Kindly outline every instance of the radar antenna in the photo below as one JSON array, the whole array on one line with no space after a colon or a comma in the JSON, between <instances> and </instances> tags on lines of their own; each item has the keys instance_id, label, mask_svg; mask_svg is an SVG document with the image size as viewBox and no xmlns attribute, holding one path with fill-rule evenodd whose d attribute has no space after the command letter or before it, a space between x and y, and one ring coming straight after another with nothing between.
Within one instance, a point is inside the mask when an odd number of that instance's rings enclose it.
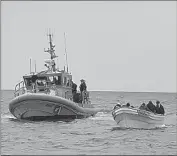
<instances>
[{"instance_id":1,"label":"radar antenna","mask_svg":"<svg viewBox=\"0 0 177 156\"><path fill-rule=\"evenodd\" d=\"M54 71L56 71L55 64L56 66L54 59L55 58L59 56L56 56L55 52L55 48L54 50L55 46L52 42L52 40L53 34L49 33L47 36L49 37L49 47L46 51L44 48L44 52L48 52L49 53L51 57L50 56L51 60L46 62L48 65L48 67L45 63L45 66Z\"/></svg>"}]
</instances>

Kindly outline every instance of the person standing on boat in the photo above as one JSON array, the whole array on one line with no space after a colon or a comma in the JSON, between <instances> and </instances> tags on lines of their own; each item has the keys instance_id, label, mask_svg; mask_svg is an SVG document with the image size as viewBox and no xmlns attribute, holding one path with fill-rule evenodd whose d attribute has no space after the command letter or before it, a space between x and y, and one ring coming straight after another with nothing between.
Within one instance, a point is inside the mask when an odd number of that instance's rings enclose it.
<instances>
[{"instance_id":1,"label":"person standing on boat","mask_svg":"<svg viewBox=\"0 0 177 156\"><path fill-rule=\"evenodd\" d=\"M79 103L79 96L77 92L77 86L72 80L71 82L72 86L72 90L73 100L74 102Z\"/></svg>"},{"instance_id":2,"label":"person standing on boat","mask_svg":"<svg viewBox=\"0 0 177 156\"><path fill-rule=\"evenodd\" d=\"M118 101L115 107L114 108L114 109L119 108L123 107L122 106L119 100Z\"/></svg>"},{"instance_id":3,"label":"person standing on boat","mask_svg":"<svg viewBox=\"0 0 177 156\"><path fill-rule=\"evenodd\" d=\"M76 93L77 91L77 85L72 81L71 80L72 86L72 94Z\"/></svg>"},{"instance_id":4,"label":"person standing on boat","mask_svg":"<svg viewBox=\"0 0 177 156\"><path fill-rule=\"evenodd\" d=\"M160 101L156 101L156 113L159 114L163 114L164 116L165 113L164 108L160 103Z\"/></svg>"},{"instance_id":5,"label":"person standing on boat","mask_svg":"<svg viewBox=\"0 0 177 156\"><path fill-rule=\"evenodd\" d=\"M80 87L81 97L81 101L82 99L81 103L85 102L84 101L84 97L87 90L87 86L86 85L85 80L81 79L80 81L81 81Z\"/></svg>"}]
</instances>

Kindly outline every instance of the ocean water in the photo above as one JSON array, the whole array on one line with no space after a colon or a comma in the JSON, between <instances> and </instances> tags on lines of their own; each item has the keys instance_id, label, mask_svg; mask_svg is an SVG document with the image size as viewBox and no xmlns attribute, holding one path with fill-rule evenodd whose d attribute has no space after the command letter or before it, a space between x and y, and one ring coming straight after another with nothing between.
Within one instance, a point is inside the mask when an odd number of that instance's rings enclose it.
<instances>
[{"instance_id":1,"label":"ocean water","mask_svg":"<svg viewBox=\"0 0 177 156\"><path fill-rule=\"evenodd\" d=\"M20 154L51 155L66 155L64 154L79 155L85 154L92 155L109 155L113 154L120 155L164 155L177 155L177 144L176 138L177 122L176 118L177 112L176 106L177 102L177 97L176 93L138 93L116 92L90 92L90 97L93 105L97 108L103 108L104 112L98 112L95 116L84 119L77 119L71 122L63 122L59 121L55 122L44 121L40 122L32 122L20 121L14 118L10 113L8 109L8 104L11 99L13 99L13 91L1 91L1 154L11 154L16 155ZM162 127L148 130L142 129L128 129L118 128L111 114L111 111L115 105L115 103L119 100L123 102L130 102L131 105L138 106L143 102L147 102L149 100L155 100L157 99L162 101L166 112L165 121L165 125Z\"/></svg>"}]
</instances>

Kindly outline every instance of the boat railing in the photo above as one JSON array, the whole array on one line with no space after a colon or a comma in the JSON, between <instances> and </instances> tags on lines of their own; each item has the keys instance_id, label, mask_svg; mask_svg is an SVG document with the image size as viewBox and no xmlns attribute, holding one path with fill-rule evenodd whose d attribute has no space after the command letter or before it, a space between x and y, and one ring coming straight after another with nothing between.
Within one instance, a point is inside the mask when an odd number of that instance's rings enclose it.
<instances>
[{"instance_id":1,"label":"boat railing","mask_svg":"<svg viewBox=\"0 0 177 156\"><path fill-rule=\"evenodd\" d=\"M15 90L14 95L15 97L23 94L26 92L24 81L22 81L15 86Z\"/></svg>"}]
</instances>

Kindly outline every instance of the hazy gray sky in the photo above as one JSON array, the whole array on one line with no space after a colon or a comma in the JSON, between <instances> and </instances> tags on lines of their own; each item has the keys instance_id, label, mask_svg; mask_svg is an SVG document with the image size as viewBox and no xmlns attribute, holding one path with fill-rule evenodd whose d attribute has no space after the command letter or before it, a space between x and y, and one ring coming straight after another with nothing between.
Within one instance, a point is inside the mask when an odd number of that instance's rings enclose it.
<instances>
[{"instance_id":1,"label":"hazy gray sky","mask_svg":"<svg viewBox=\"0 0 177 156\"><path fill-rule=\"evenodd\" d=\"M131 2L125 1L79 2L48 1L34 2L30 1L26 2L19 1L9 2L1 1L1 12L1 46L1 73L2 75L1 84L2 89L14 89L15 85L20 81L23 75L29 73L29 59L31 58L37 62L37 72L45 69L43 60L49 58L49 53L44 53L44 48L48 48L48 42L46 34L49 27L54 34L54 42L56 46L56 53L59 57L59 63L60 69L63 68L65 56L64 55L64 31L66 34L67 49L68 55L69 69L72 73L74 81L79 85L81 77L87 80L88 90L106 90L129 91L141 91L176 92L176 5L176 1L141 1L143 2L135 1Z\"/></svg>"}]
</instances>

